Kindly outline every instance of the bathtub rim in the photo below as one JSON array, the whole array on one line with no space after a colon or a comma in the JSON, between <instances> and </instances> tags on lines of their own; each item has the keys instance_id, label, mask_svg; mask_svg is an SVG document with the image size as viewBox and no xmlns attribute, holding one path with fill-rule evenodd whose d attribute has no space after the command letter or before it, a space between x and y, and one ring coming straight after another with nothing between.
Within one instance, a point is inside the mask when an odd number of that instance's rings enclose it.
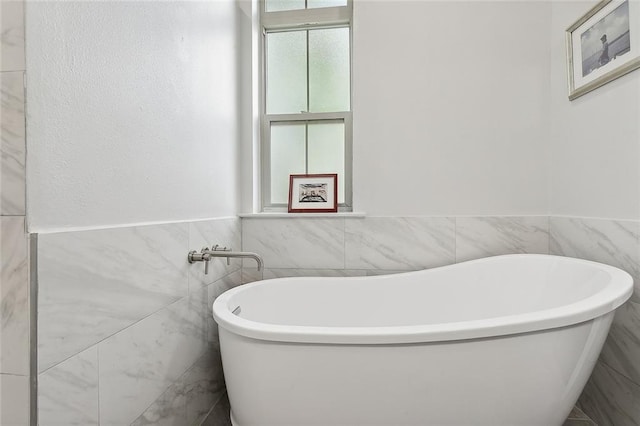
<instances>
[{"instance_id":1,"label":"bathtub rim","mask_svg":"<svg viewBox=\"0 0 640 426\"><path fill-rule=\"evenodd\" d=\"M533 257L557 259L564 261L591 265L611 275L610 283L603 289L591 296L573 303L554 308L520 314L475 320L443 323L439 324L391 326L385 327L348 327L302 326L262 323L237 316L231 312L229 301L236 293L250 290L254 286L267 285L270 280L258 281L238 286L223 293L214 302L212 308L214 319L218 325L232 333L258 340L278 342L350 345L385 344L404 344L437 342L483 338L525 333L564 327L588 321L614 311L628 300L633 292L633 279L628 273L616 267L587 260L563 256L539 254L513 254L487 257L424 270L406 272L402 274L419 274L432 269L449 268L457 265L479 263L517 257ZM336 279L324 277L305 277L314 280ZM273 279L280 281L301 279L300 277ZM340 277L339 279L362 279L365 277ZM376 279L384 279L385 275L365 278Z\"/></svg>"}]
</instances>

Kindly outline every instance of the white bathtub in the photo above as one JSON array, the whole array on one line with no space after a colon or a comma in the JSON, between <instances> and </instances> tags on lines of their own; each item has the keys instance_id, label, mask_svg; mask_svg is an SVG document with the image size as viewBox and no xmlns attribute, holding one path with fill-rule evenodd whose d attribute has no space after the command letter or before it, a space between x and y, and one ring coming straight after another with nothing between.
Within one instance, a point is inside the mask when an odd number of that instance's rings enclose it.
<instances>
[{"instance_id":1,"label":"white bathtub","mask_svg":"<svg viewBox=\"0 0 640 426\"><path fill-rule=\"evenodd\" d=\"M290 278L261 281L234 288L217 298L212 307L219 331L224 370L231 407L232 422L236 426L440 426L561 425L580 394L594 366L610 326L614 310L631 296L633 279L625 272L606 265L570 258L541 255L512 255L487 258L429 270L386 276L346 278Z\"/></svg>"}]
</instances>

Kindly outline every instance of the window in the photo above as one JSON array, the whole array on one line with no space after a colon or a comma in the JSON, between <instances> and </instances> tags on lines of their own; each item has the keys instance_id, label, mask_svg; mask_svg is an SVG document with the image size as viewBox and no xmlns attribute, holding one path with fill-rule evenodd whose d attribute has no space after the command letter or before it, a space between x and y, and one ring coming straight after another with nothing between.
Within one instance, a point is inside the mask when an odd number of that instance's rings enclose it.
<instances>
[{"instance_id":1,"label":"window","mask_svg":"<svg viewBox=\"0 0 640 426\"><path fill-rule=\"evenodd\" d=\"M262 0L261 4L262 46L263 69L261 117L262 193L262 210L280 210L288 204L289 174L338 173L338 201L341 210L351 210L351 172L352 128L351 101L351 25L352 7L351 0Z\"/></svg>"}]
</instances>

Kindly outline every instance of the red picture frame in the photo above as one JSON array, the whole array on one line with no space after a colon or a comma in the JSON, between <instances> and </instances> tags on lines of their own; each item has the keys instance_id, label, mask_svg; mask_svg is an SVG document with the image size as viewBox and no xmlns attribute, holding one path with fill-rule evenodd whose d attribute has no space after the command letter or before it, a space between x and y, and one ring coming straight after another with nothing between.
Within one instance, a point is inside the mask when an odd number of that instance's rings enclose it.
<instances>
[{"instance_id":1,"label":"red picture frame","mask_svg":"<svg viewBox=\"0 0 640 426\"><path fill-rule=\"evenodd\" d=\"M288 213L335 213L338 209L338 197L337 174L295 174L290 176L288 204Z\"/></svg>"}]
</instances>

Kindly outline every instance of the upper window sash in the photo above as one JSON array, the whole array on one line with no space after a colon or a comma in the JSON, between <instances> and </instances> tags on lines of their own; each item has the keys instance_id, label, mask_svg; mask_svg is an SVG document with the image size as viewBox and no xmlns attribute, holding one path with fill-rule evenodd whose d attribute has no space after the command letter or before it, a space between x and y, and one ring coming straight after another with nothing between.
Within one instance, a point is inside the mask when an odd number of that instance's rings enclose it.
<instances>
[{"instance_id":1,"label":"upper window sash","mask_svg":"<svg viewBox=\"0 0 640 426\"><path fill-rule=\"evenodd\" d=\"M341 6L321 8L266 12L264 1L261 1L261 23L264 30L268 31L290 29L301 29L307 27L316 27L329 26L350 25L352 17L352 1L348 0L346 6Z\"/></svg>"}]
</instances>

